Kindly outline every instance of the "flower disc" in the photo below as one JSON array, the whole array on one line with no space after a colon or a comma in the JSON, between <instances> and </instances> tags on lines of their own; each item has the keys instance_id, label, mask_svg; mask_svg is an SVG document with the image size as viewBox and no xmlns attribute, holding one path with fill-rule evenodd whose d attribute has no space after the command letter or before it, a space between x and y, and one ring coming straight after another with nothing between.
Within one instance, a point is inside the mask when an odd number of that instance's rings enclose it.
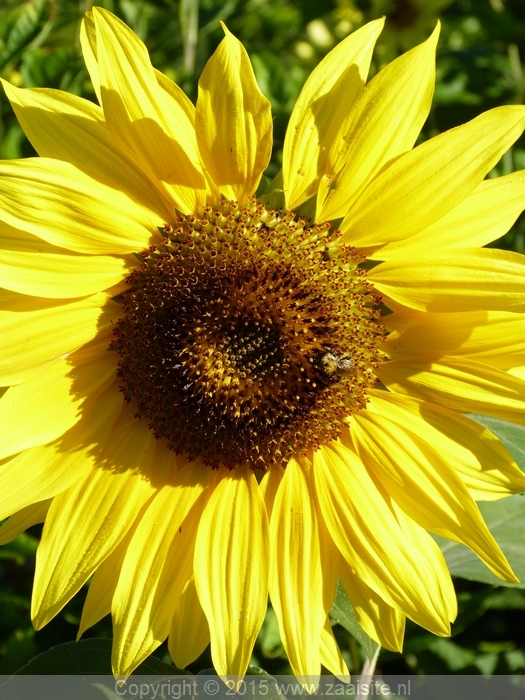
<instances>
[{"instance_id":1,"label":"flower disc","mask_svg":"<svg viewBox=\"0 0 525 700\"><path fill-rule=\"evenodd\" d=\"M202 218L181 215L174 224L164 226L162 243L142 252L143 264L126 279L131 288L119 297L125 313L116 326L113 346L120 354L119 373L125 398L136 403L138 415L147 419L157 438L166 438L172 448L193 457L202 456L207 464L233 466L248 463L261 469L340 436L343 419L366 403L366 390L375 384L374 369L381 356L376 343L382 336L377 302L358 265L361 260L350 247L339 247L329 224L313 225L293 214L268 211L253 199L244 210L229 201L214 209L207 207Z\"/></svg>"}]
</instances>

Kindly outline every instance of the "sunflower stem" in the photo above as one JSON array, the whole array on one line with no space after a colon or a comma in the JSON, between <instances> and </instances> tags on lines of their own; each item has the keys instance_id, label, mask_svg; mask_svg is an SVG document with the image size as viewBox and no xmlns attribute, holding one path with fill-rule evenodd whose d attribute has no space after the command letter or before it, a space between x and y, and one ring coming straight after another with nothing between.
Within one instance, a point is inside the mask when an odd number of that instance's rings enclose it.
<instances>
[{"instance_id":1,"label":"sunflower stem","mask_svg":"<svg viewBox=\"0 0 525 700\"><path fill-rule=\"evenodd\" d=\"M362 688L367 687L366 691L361 692L356 696L356 700L368 700L368 689L369 681L374 674L380 651L382 646L378 646L371 660L367 657L361 672L361 681L360 685Z\"/></svg>"},{"instance_id":2,"label":"sunflower stem","mask_svg":"<svg viewBox=\"0 0 525 700\"><path fill-rule=\"evenodd\" d=\"M180 17L183 36L184 48L184 56L183 60L185 69L188 75L193 75L195 66L196 50L198 36L199 16L199 4L198 0L182 0L180 7Z\"/></svg>"}]
</instances>

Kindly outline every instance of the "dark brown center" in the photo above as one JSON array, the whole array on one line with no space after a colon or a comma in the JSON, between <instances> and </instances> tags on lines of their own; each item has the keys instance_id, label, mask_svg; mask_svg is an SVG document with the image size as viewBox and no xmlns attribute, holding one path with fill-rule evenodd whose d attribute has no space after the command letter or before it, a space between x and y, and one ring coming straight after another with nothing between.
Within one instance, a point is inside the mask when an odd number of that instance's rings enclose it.
<instances>
[{"instance_id":1,"label":"dark brown center","mask_svg":"<svg viewBox=\"0 0 525 700\"><path fill-rule=\"evenodd\" d=\"M124 312L116 325L112 347L120 353L119 375L126 400L137 405L137 415L147 420L156 437L166 439L173 449L214 466L244 464L263 469L276 462L285 465L294 454L305 453L340 435L344 419L365 405L367 389L375 384L375 368L382 357L377 345L382 336L377 307L381 299L375 297L353 248L337 245L337 235L328 224L313 225L291 213L276 212L253 200L242 210L226 200L214 209L208 207L200 218L183 216L162 229L162 241L142 253L143 264L126 279L130 288L119 297Z\"/></svg>"}]
</instances>

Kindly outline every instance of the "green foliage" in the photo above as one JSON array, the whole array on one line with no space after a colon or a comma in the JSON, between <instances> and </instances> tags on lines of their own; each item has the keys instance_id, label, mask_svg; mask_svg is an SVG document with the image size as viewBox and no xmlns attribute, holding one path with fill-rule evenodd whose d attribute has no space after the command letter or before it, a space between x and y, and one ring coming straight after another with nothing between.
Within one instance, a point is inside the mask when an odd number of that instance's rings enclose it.
<instances>
[{"instance_id":1,"label":"green foliage","mask_svg":"<svg viewBox=\"0 0 525 700\"><path fill-rule=\"evenodd\" d=\"M0 20L0 68L4 67L18 57L22 57L22 53L43 30L49 15L49 6L47 0L37 0L37 2L24 4L11 10L5 9L1 11Z\"/></svg>"},{"instance_id":2,"label":"green foliage","mask_svg":"<svg viewBox=\"0 0 525 700\"><path fill-rule=\"evenodd\" d=\"M111 655L111 640L95 638L60 644L32 659L18 670L15 675L74 675L78 674L93 675L111 675L110 659ZM135 675L184 675L185 672L175 668L172 664L167 664L153 656L149 656L134 672Z\"/></svg>"},{"instance_id":3,"label":"green foliage","mask_svg":"<svg viewBox=\"0 0 525 700\"><path fill-rule=\"evenodd\" d=\"M519 494L502 500L478 504L485 521L507 558L516 575L521 581L517 584L508 584L502 581L492 574L473 552L461 544L437 538L452 575L475 581L480 581L497 585L512 585L525 589L525 541L523 535L525 519L525 498Z\"/></svg>"},{"instance_id":4,"label":"green foliage","mask_svg":"<svg viewBox=\"0 0 525 700\"><path fill-rule=\"evenodd\" d=\"M350 633L363 648L369 660L373 658L378 646L364 631L359 624L353 607L342 585L341 581L339 581L335 597L330 614L331 619L335 622L339 624Z\"/></svg>"}]
</instances>

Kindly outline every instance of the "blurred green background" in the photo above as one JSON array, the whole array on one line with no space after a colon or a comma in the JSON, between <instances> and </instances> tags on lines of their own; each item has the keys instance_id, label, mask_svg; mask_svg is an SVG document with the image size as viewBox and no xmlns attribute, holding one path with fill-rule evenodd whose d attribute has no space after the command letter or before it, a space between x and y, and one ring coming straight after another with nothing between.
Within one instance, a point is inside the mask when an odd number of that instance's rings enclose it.
<instances>
[{"instance_id":1,"label":"blurred green background","mask_svg":"<svg viewBox=\"0 0 525 700\"><path fill-rule=\"evenodd\" d=\"M249 51L260 87L271 101L274 115L274 155L267 174L273 177L280 169L285 128L295 101L308 74L337 42L367 21L386 14L388 23L376 49L371 75L396 56L428 37L439 16L443 25L437 59L437 82L433 107L422 134L423 140L472 118L489 107L523 102L525 90L525 0L332 0L146 0L107 0L96 3L116 13L146 42L154 65L178 83L194 101L199 73L223 36L219 21L224 20ZM409 672L430 674L453 673L483 674L500 673L525 674L525 591L456 579L460 611L451 639L439 639L409 622L403 655L382 651L378 670L388 674ZM0 76L20 87L57 87L94 101L95 97L82 59L78 37L80 18L94 3L69 0L34 0L22 3L12 0L0 0ZM57 644L75 639L85 592L79 593L47 627L35 634L29 620L30 596L39 528L34 528L14 542L0 549L0 674L10 674L37 654ZM254 652L254 662L272 674L290 672L279 638L275 617L270 610ZM0 157L8 159L35 155L2 92L0 102ZM525 167L525 140L521 140L505 155L490 176L502 175ZM334 628L351 671L359 671L364 653L343 628ZM496 246L525 252L525 220L523 216ZM84 636L110 637L111 625L107 617ZM212 665L207 651L191 669L195 671ZM163 645L155 655L168 661L167 650Z\"/></svg>"}]
</instances>

